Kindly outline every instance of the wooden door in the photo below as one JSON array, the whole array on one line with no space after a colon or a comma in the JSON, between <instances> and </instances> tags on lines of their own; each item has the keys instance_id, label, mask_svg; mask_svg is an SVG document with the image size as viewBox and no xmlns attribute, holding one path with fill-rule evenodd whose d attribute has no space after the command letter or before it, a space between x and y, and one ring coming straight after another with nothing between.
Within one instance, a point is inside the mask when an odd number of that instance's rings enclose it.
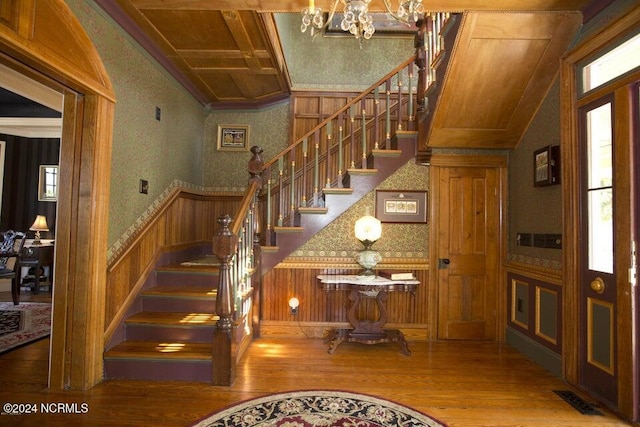
<instances>
[{"instance_id":1,"label":"wooden door","mask_svg":"<svg viewBox=\"0 0 640 427\"><path fill-rule=\"evenodd\" d=\"M617 294L617 282L615 249L616 243L616 204L620 204L624 199L628 200L628 195L616 194L617 184L614 173L619 156L614 155L615 150L613 126L614 106L614 97L609 95L579 109L582 162L581 197L582 203L581 230L582 234L581 259L581 335L581 385L612 404L617 403L617 324L616 320ZM625 158L624 162L628 164L629 159Z\"/></svg>"},{"instance_id":2,"label":"wooden door","mask_svg":"<svg viewBox=\"0 0 640 427\"><path fill-rule=\"evenodd\" d=\"M500 183L500 169L493 167L438 167L437 195L438 199L436 227L437 238L436 253L432 258L436 260L438 291L438 339L470 339L493 340L497 338L496 329L497 310L501 228L500 221L502 191Z\"/></svg>"}]
</instances>

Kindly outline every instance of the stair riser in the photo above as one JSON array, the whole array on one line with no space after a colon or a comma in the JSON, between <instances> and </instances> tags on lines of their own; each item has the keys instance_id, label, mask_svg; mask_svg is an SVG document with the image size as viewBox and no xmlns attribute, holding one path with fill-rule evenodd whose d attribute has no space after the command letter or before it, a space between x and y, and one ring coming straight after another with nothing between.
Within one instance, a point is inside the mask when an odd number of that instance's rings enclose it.
<instances>
[{"instance_id":1,"label":"stair riser","mask_svg":"<svg viewBox=\"0 0 640 427\"><path fill-rule=\"evenodd\" d=\"M186 312L209 313L215 313L215 308L216 304L215 299L199 299L181 298L159 297L144 296L142 299L142 311L169 312Z\"/></svg>"},{"instance_id":2,"label":"stair riser","mask_svg":"<svg viewBox=\"0 0 640 427\"><path fill-rule=\"evenodd\" d=\"M104 363L105 367L105 378L110 379L136 379L156 381L185 381L211 383L212 379L212 361L163 361L139 359L110 359L106 358Z\"/></svg>"},{"instance_id":3,"label":"stair riser","mask_svg":"<svg viewBox=\"0 0 640 427\"><path fill-rule=\"evenodd\" d=\"M211 286L214 290L217 286L219 274L213 272L209 273L201 272L197 273L187 272L163 271L157 271L156 285L162 286L165 285L173 285L177 284L203 286Z\"/></svg>"},{"instance_id":4,"label":"stair riser","mask_svg":"<svg viewBox=\"0 0 640 427\"><path fill-rule=\"evenodd\" d=\"M168 342L189 342L212 343L214 331L214 326L206 327L177 327L153 325L127 325L126 330L126 340L133 340L163 341Z\"/></svg>"}]
</instances>

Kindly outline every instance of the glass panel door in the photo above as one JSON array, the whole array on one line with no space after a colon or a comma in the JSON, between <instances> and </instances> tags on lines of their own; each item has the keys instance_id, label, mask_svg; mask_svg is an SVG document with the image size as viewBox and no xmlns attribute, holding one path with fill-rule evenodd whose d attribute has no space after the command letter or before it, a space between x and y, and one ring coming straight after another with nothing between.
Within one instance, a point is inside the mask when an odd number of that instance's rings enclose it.
<instances>
[{"instance_id":1,"label":"glass panel door","mask_svg":"<svg viewBox=\"0 0 640 427\"><path fill-rule=\"evenodd\" d=\"M615 303L616 293L614 249L615 245L614 203L615 193L614 188L613 97L606 97L580 110L583 160L583 191L582 221L583 233L581 288L583 297L581 301L582 317L586 325L584 329L581 350L582 363L581 384L605 400L615 404L617 398L616 369L616 330Z\"/></svg>"}]
</instances>

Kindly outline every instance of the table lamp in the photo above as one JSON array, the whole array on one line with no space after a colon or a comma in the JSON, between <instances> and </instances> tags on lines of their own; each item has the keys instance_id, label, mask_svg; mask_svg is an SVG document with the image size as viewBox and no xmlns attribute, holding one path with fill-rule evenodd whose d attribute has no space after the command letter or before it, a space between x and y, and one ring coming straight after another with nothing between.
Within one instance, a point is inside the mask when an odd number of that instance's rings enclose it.
<instances>
[{"instance_id":1,"label":"table lamp","mask_svg":"<svg viewBox=\"0 0 640 427\"><path fill-rule=\"evenodd\" d=\"M370 248L381 236L382 231L381 222L377 219L369 214L368 208L366 214L355 222L355 237L364 245L364 249L358 252L355 257L357 263L365 269L358 275L362 276L375 276L373 269L382 259L381 255L376 251Z\"/></svg>"},{"instance_id":2,"label":"table lamp","mask_svg":"<svg viewBox=\"0 0 640 427\"><path fill-rule=\"evenodd\" d=\"M41 245L40 234L41 231L49 231L45 215L37 215L36 219L30 228L30 231L35 231L35 238L33 242L34 245Z\"/></svg>"}]
</instances>

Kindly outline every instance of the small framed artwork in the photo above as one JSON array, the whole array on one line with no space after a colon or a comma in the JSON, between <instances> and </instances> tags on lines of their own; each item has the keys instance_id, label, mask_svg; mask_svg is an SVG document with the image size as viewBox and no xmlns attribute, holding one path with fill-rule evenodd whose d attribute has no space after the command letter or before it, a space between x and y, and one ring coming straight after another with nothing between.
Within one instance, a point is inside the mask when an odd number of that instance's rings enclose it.
<instances>
[{"instance_id":1,"label":"small framed artwork","mask_svg":"<svg viewBox=\"0 0 640 427\"><path fill-rule=\"evenodd\" d=\"M427 191L410 191L388 190L376 190L375 197L375 215L381 222L394 223L427 223Z\"/></svg>"},{"instance_id":2,"label":"small framed artwork","mask_svg":"<svg viewBox=\"0 0 640 427\"><path fill-rule=\"evenodd\" d=\"M534 162L533 166L534 182L535 187L545 186L559 184L560 182L560 146L548 146L543 148L539 149L534 152Z\"/></svg>"},{"instance_id":3,"label":"small framed artwork","mask_svg":"<svg viewBox=\"0 0 640 427\"><path fill-rule=\"evenodd\" d=\"M218 125L217 146L218 151L249 151L249 125Z\"/></svg>"}]
</instances>

